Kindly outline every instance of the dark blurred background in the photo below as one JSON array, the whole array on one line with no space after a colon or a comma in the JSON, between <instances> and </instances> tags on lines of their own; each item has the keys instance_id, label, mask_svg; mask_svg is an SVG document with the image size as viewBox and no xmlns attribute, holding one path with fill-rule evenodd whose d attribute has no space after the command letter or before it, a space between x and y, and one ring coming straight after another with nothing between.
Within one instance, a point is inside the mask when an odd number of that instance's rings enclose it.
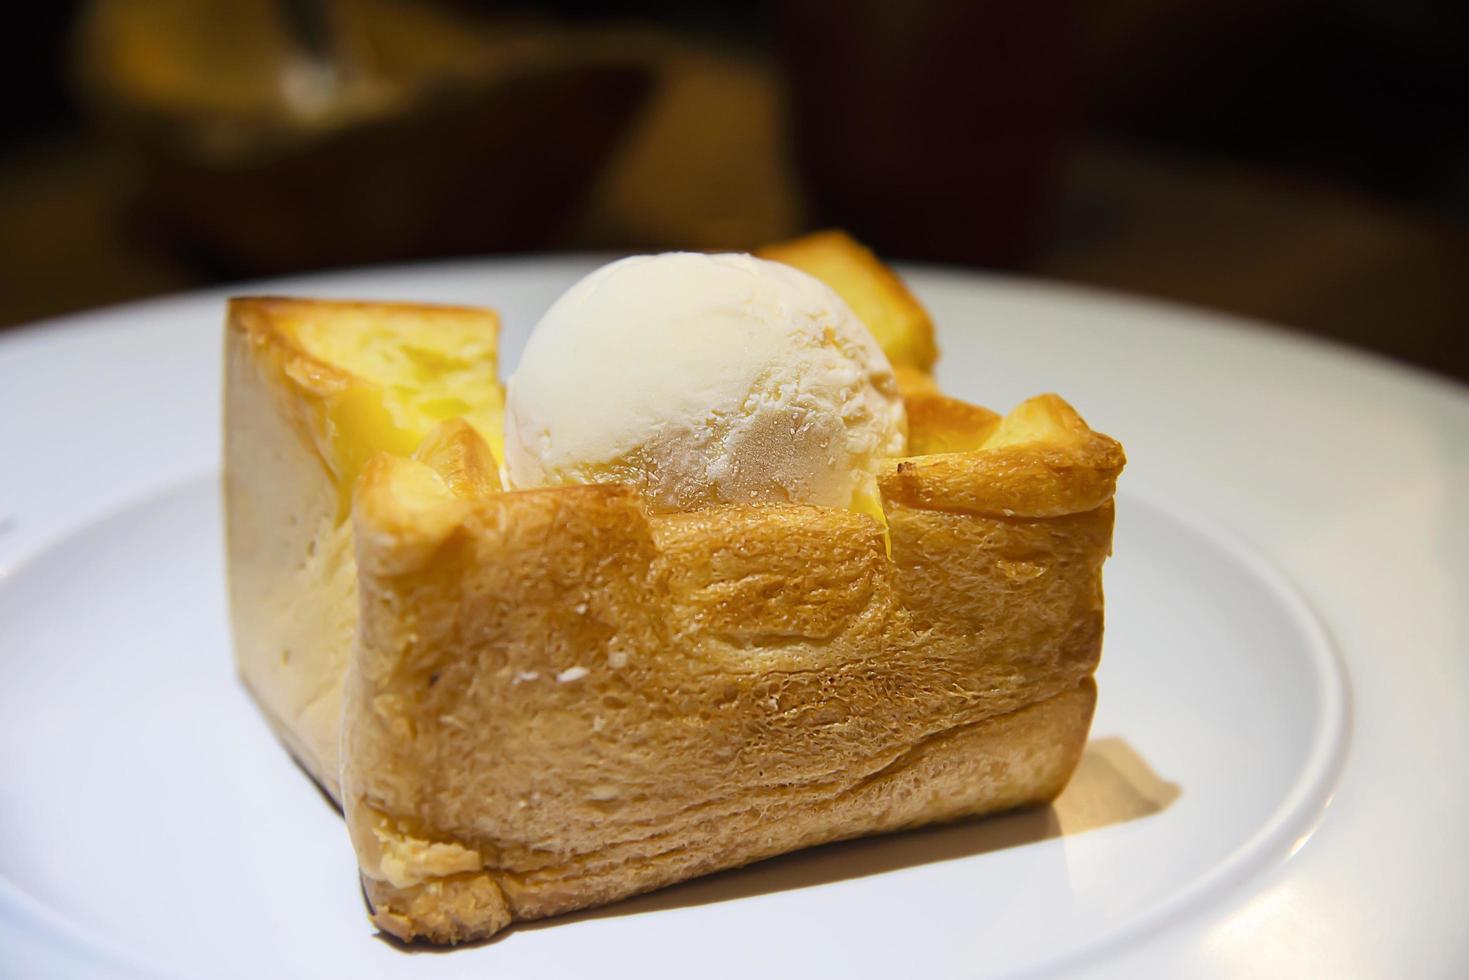
<instances>
[{"instance_id":1,"label":"dark blurred background","mask_svg":"<svg viewBox=\"0 0 1469 980\"><path fill-rule=\"evenodd\" d=\"M96 0L27 5L0 39L6 87L0 176L0 325L161 292L264 274L439 256L578 249L748 248L814 227L842 225L887 256L1009 270L1165 297L1265 318L1469 379L1469 4L1426 0L966 0L534 2L367 0Z\"/></svg>"}]
</instances>

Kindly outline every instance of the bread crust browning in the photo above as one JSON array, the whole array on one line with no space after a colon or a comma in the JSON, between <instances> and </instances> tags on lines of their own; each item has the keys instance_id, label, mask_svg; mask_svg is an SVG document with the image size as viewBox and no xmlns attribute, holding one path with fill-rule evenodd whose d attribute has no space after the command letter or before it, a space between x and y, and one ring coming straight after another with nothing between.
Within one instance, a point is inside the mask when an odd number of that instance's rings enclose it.
<instances>
[{"instance_id":1,"label":"bread crust browning","mask_svg":"<svg viewBox=\"0 0 1469 980\"><path fill-rule=\"evenodd\" d=\"M839 294L871 331L894 366L927 372L938 358L933 322L925 309L894 270L881 261L872 251L843 231L832 229L812 233L792 240L767 245L755 251L757 256L792 266L826 283Z\"/></svg>"},{"instance_id":2,"label":"bread crust browning","mask_svg":"<svg viewBox=\"0 0 1469 980\"><path fill-rule=\"evenodd\" d=\"M426 465L385 456L372 462L359 485L354 510L362 613L344 701L344 804L377 924L397 936L445 943L481 938L519 920L585 907L811 844L1049 800L1065 784L1086 736L1102 632L1101 566L1111 547L1111 490L1121 458L1113 442L1062 430L1058 444L1023 443L900 463L881 481L888 536L871 518L839 509L783 505L720 508L684 514L652 514L629 488L605 485L458 496Z\"/></svg>"},{"instance_id":3,"label":"bread crust browning","mask_svg":"<svg viewBox=\"0 0 1469 980\"><path fill-rule=\"evenodd\" d=\"M1081 757L1095 704L1096 688L1090 677L1070 689L1020 710L935 735L841 793L769 805L757 803L705 823L694 846L657 851L644 858L615 866L603 856L581 857L520 879L502 868L460 873L404 888L363 876L375 925L400 939L452 944L490 936L517 920L530 920L608 903L696 877L816 845L989 814L1049 802L1061 792Z\"/></svg>"},{"instance_id":4,"label":"bread crust browning","mask_svg":"<svg viewBox=\"0 0 1469 980\"><path fill-rule=\"evenodd\" d=\"M450 943L483 938L517 921L583 908L813 844L1043 802L1058 794L1077 763L1091 719L1102 632L1101 566L1111 547L1113 493L1124 454L1055 395L1034 398L1004 416L943 396L923 368L901 365L913 456L890 463L878 476L884 524L851 510L785 505L651 513L629 487L605 485L504 492L483 419L415 429L386 423L379 386L309 353L283 321L307 316L323 327L333 315L412 317L426 334L466 319L479 337L494 330L493 314L453 308L264 299L232 301L227 339L225 484L232 612L239 670L275 731L314 777L343 805L377 926L401 938ZM355 478L351 520L343 510Z\"/></svg>"}]
</instances>

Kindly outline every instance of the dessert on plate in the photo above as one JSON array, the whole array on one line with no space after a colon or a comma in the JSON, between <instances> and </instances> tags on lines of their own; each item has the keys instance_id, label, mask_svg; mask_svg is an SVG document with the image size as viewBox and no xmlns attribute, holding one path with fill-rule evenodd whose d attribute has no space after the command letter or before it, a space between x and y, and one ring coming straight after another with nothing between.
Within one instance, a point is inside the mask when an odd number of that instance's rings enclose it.
<instances>
[{"instance_id":1,"label":"dessert on plate","mask_svg":"<svg viewBox=\"0 0 1469 980\"><path fill-rule=\"evenodd\" d=\"M462 308L264 298L233 299L228 312L225 486L232 615L239 672L283 743L343 807L375 924L395 936L446 944L487 937L513 922L583 908L813 844L1045 802L1061 791L1080 757L1092 714L1102 633L1101 565L1110 551L1113 492L1124 454L1058 397L1043 394L1002 415L943 396L929 374L937 353L928 316L891 270L846 236L831 232L746 255L675 254L622 259L579 281L544 315L505 393L498 382L496 315Z\"/></svg>"}]
</instances>

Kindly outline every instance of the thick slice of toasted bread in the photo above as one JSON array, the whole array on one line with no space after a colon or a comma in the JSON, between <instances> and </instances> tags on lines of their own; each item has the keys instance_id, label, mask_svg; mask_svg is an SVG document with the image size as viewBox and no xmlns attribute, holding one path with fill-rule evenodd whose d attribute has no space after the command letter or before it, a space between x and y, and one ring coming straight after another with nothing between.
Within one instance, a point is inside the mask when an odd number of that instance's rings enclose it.
<instances>
[{"instance_id":1,"label":"thick slice of toasted bread","mask_svg":"<svg viewBox=\"0 0 1469 980\"><path fill-rule=\"evenodd\" d=\"M1004 417L942 396L920 371L906 385L913 457L891 461L879 478L884 524L855 511L784 504L651 514L630 488L609 485L502 491L493 436L499 425L493 314L458 309L242 299L231 304L227 352L226 490L232 608L239 670L283 741L344 807L376 924L399 937L449 943L488 936L513 921L584 907L807 845L1050 800L1077 763L1091 717L1102 626L1101 564L1110 550L1113 493L1123 453L1054 395L1030 400Z\"/></svg>"}]
</instances>

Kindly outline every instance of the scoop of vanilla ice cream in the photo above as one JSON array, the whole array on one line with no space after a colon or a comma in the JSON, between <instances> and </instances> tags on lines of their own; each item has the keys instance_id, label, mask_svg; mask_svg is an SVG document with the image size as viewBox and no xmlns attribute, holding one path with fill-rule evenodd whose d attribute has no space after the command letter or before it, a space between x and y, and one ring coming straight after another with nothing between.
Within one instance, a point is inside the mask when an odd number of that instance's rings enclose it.
<instances>
[{"instance_id":1,"label":"scoop of vanilla ice cream","mask_svg":"<svg viewBox=\"0 0 1469 980\"><path fill-rule=\"evenodd\" d=\"M870 491L878 461L904 452L906 417L891 367L868 330L831 288L796 269L743 254L674 253L623 259L594 271L567 291L540 320L507 387L505 467L512 488L601 481L633 483L662 508L691 509L718 504L784 501L846 507Z\"/></svg>"}]
</instances>

